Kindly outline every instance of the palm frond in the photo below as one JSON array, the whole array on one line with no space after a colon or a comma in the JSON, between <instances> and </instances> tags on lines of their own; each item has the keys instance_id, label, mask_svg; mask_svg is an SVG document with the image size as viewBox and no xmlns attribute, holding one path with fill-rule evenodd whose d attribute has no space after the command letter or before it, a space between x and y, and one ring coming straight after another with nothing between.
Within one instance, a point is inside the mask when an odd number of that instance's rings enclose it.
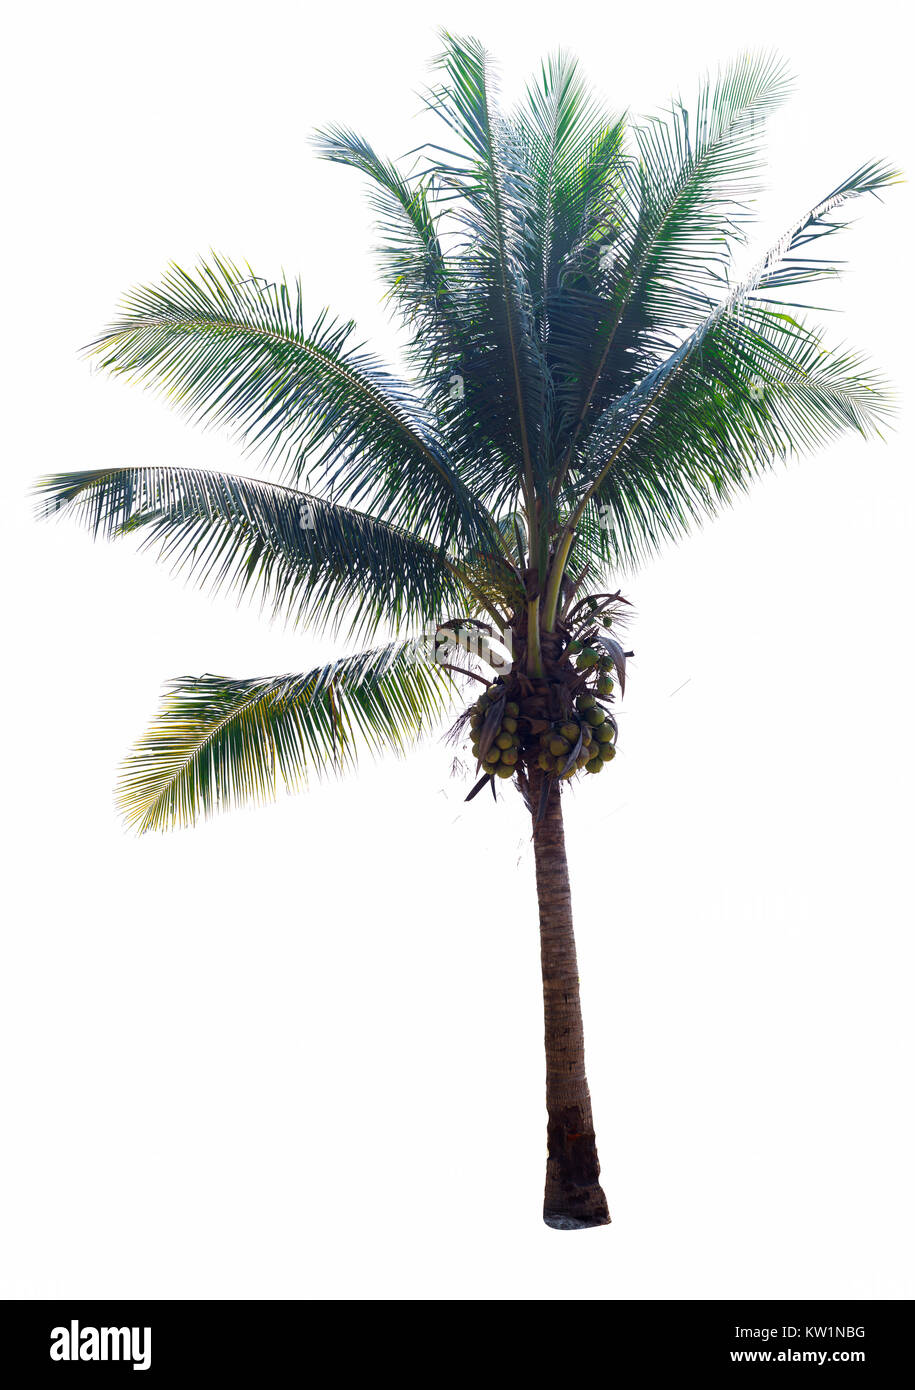
<instances>
[{"instance_id":1,"label":"palm frond","mask_svg":"<svg viewBox=\"0 0 915 1390\"><path fill-rule=\"evenodd\" d=\"M162 467L108 469L55 475L39 481L40 511L44 517L64 511L106 538L137 532L161 559L198 586L254 597L275 616L297 624L309 624L366 638L390 624L418 626L438 620L447 611L473 609L446 553L402 528L322 498L265 481L208 471Z\"/></svg>"},{"instance_id":2,"label":"palm frond","mask_svg":"<svg viewBox=\"0 0 915 1390\"><path fill-rule=\"evenodd\" d=\"M440 337L446 317L449 288L449 269L437 230L435 215L430 199L430 189L422 178L408 178L392 161L381 158L364 138L343 125L332 125L315 133L314 142L320 158L356 169L370 180L370 197L382 239L378 252L379 266L390 295L402 312L415 334L422 335L431 328Z\"/></svg>"},{"instance_id":3,"label":"palm frond","mask_svg":"<svg viewBox=\"0 0 915 1390\"><path fill-rule=\"evenodd\" d=\"M608 116L588 89L576 60L561 51L543 63L539 81L528 86L526 103L521 106L516 118L536 211L532 219L533 261L529 280L538 286L544 311L561 287L561 277L570 257L578 257L586 246L596 244L612 223L622 185L624 120ZM542 328L546 337L546 318Z\"/></svg>"},{"instance_id":4,"label":"palm frond","mask_svg":"<svg viewBox=\"0 0 915 1390\"><path fill-rule=\"evenodd\" d=\"M464 531L486 533L486 520L438 438L433 421L423 403L372 356L353 342L353 324L334 322L324 312L307 328L300 286L281 279L269 286L215 255L192 275L173 265L158 286L139 287L126 298L122 314L89 349L111 371L155 387L197 421L233 428L246 446L279 463L294 482L308 476L346 502L363 506L393 522L447 540Z\"/></svg>"},{"instance_id":5,"label":"palm frond","mask_svg":"<svg viewBox=\"0 0 915 1390\"><path fill-rule=\"evenodd\" d=\"M731 502L761 473L779 461L804 454L850 430L865 437L877 435L892 413L892 402L882 378L868 367L861 354L825 348L818 333L792 317L756 303L744 307L740 317L722 316L705 337L701 351L685 360L665 392L654 399L638 430L623 442L584 516L574 563L580 564L587 558L614 567L641 563L665 541L678 537Z\"/></svg>"},{"instance_id":6,"label":"palm frond","mask_svg":"<svg viewBox=\"0 0 915 1390\"><path fill-rule=\"evenodd\" d=\"M640 158L624 170L626 212L601 249L606 269L593 271L596 295L604 302L604 313L595 320L591 364L583 365L575 318L561 336L572 348L563 403L566 416L574 410L573 440L586 434L588 424L608 402L633 385L672 351L680 337L705 316L728 271L731 244L743 239L748 200L758 189L762 129L767 118L785 100L790 84L784 63L774 55L744 55L703 86L693 113L677 100L668 115L655 117L633 127Z\"/></svg>"},{"instance_id":7,"label":"palm frond","mask_svg":"<svg viewBox=\"0 0 915 1390\"><path fill-rule=\"evenodd\" d=\"M313 776L353 768L360 750L402 752L445 719L456 686L449 672L425 658L413 643L402 641L335 661L304 674L245 680L210 675L176 679L168 685L156 722L133 749L124 766L118 789L119 806L128 824L140 832L192 824L230 806L273 799L279 780L293 791Z\"/></svg>"},{"instance_id":8,"label":"palm frond","mask_svg":"<svg viewBox=\"0 0 915 1390\"><path fill-rule=\"evenodd\" d=\"M687 363L710 350L712 336L723 325L762 304L774 308L767 292L779 284L779 276L788 266L794 285L801 279L803 262L792 253L806 245L812 236L821 237L834 228L839 210L855 198L875 193L899 180L899 173L888 166L871 164L864 166L797 220L759 260L753 270L705 319L670 356L627 393L610 404L592 426L579 462L584 479L591 479L591 487L614 462L618 452L636 431L646 436L658 402ZM823 261L811 262L809 278L819 278L823 272Z\"/></svg>"},{"instance_id":9,"label":"palm frond","mask_svg":"<svg viewBox=\"0 0 915 1390\"><path fill-rule=\"evenodd\" d=\"M464 379L464 408L446 419L446 429L457 424L465 441L465 453L475 448L484 467L491 462L493 447L502 461L502 473L524 491L526 511L531 512L538 487L542 487L549 459L551 399L549 373L540 347L535 320L535 302L527 272L532 235L530 185L518 136L499 108L496 78L491 57L477 41L444 34L445 50L437 62L445 77L428 97L429 104L461 140L462 148L434 164L434 176L450 198L449 211L461 241L452 280L462 357L454 368ZM501 489L493 505L500 506L512 496L512 486Z\"/></svg>"}]
</instances>

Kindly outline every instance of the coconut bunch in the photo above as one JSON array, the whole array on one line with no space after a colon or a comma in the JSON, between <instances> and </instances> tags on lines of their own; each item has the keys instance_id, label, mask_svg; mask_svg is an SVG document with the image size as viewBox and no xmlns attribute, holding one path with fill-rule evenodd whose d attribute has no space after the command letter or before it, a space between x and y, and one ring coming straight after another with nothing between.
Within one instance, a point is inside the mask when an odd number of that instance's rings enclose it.
<instances>
[{"instance_id":1,"label":"coconut bunch","mask_svg":"<svg viewBox=\"0 0 915 1390\"><path fill-rule=\"evenodd\" d=\"M517 668L491 682L464 716L469 724L471 747L481 776L468 797L473 797L489 782L495 792L494 778L509 780L517 774L524 792L529 771L536 767L553 779L567 781L582 771L594 775L615 757L617 725L611 710L618 682L622 694L625 681L626 654L617 639L606 635L616 615L612 606L619 595L583 599L544 648L545 676L536 679Z\"/></svg>"},{"instance_id":2,"label":"coconut bunch","mask_svg":"<svg viewBox=\"0 0 915 1390\"><path fill-rule=\"evenodd\" d=\"M585 690L576 699L575 714L567 719L555 722L539 735L539 750L536 761L542 770L565 780L584 770L591 774L599 773L615 755L616 724L598 704L594 694Z\"/></svg>"},{"instance_id":3,"label":"coconut bunch","mask_svg":"<svg viewBox=\"0 0 915 1390\"><path fill-rule=\"evenodd\" d=\"M518 703L507 699L507 691L500 679L482 693L470 712L471 747L480 768L493 775L507 780L513 776L521 754L522 742L519 725L520 707Z\"/></svg>"}]
</instances>

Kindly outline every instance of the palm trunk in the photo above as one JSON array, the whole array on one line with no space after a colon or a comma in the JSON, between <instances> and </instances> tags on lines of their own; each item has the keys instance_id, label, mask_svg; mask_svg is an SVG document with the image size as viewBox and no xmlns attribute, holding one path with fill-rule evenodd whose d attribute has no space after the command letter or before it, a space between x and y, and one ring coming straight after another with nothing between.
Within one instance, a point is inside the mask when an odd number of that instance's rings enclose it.
<instances>
[{"instance_id":1,"label":"palm trunk","mask_svg":"<svg viewBox=\"0 0 915 1390\"><path fill-rule=\"evenodd\" d=\"M583 1029L560 791L553 782L543 816L534 826L533 836L540 921L545 1028L548 1149L544 1212L544 1223L556 1229L576 1229L606 1224L610 1221L606 1199L599 1182L600 1171L584 1057ZM531 769L532 805L538 809L543 773Z\"/></svg>"}]
</instances>

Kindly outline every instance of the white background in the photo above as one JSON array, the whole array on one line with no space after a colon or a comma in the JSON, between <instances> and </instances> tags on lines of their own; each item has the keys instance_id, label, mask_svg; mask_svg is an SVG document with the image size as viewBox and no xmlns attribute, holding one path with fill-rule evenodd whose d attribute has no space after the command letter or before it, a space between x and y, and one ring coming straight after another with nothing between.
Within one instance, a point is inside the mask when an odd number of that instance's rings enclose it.
<instances>
[{"instance_id":1,"label":"white background","mask_svg":"<svg viewBox=\"0 0 915 1390\"><path fill-rule=\"evenodd\" d=\"M431 743L407 762L366 765L358 778L166 837L129 838L110 803L118 759L152 714L165 677L207 671L246 676L302 669L332 648L186 588L128 546L95 545L71 523L36 526L25 493L43 471L162 461L248 471L224 437L197 433L148 394L91 374L76 356L129 286L215 247L266 274L301 272L316 311L327 302L390 344L369 256L369 216L357 175L313 160L305 138L315 124L343 119L395 155L417 144L417 97L440 24L477 35L502 57L509 93L550 47L569 46L614 107L647 112L744 47L779 47L798 74L797 97L774 122L762 242L874 155L912 166L910 54L887 3L842 18L833 4L648 6L394 3L370 7L161 3L22 7L7 21L4 484L6 913L0 982L0 1289L6 1296L522 1298L912 1297L913 1224L911 836L912 486L907 415L887 446L851 439L775 474L723 518L625 583L637 609L621 753L609 775L566 798L590 1071L611 1228L561 1235L540 1224L545 1135L538 945L528 825L517 797L461 804L466 785L449 777L452 750ZM911 367L911 193L904 187L865 207L841 250L852 262L838 292L833 336L869 350L905 395Z\"/></svg>"}]
</instances>

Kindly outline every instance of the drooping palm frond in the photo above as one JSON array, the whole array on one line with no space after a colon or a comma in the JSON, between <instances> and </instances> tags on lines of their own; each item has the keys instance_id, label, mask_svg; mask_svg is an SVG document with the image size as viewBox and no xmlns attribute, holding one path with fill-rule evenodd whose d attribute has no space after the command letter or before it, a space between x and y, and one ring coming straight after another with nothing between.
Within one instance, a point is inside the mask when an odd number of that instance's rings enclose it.
<instances>
[{"instance_id":1,"label":"drooping palm frond","mask_svg":"<svg viewBox=\"0 0 915 1390\"><path fill-rule=\"evenodd\" d=\"M173 266L159 286L140 287L128 294L122 314L90 348L104 368L158 388L194 419L233 428L248 448L258 449L296 482L307 475L345 501L366 507L393 522L448 542L461 533L485 535L488 521L440 441L432 419L422 402L371 355L353 343L353 325L334 322L322 313L311 327L306 327L301 289L282 280L268 286L216 255L199 266L196 277Z\"/></svg>"},{"instance_id":2,"label":"drooping palm frond","mask_svg":"<svg viewBox=\"0 0 915 1390\"><path fill-rule=\"evenodd\" d=\"M327 664L306 674L247 680L208 675L174 680L168 685L156 722L135 747L125 763L118 789L119 805L127 823L141 832L189 824L230 806L273 799L280 779L291 791L328 769L337 773L354 765L360 750L402 752L446 717L455 688L451 673L427 659L424 651L414 643L402 641Z\"/></svg>"},{"instance_id":3,"label":"drooping palm frond","mask_svg":"<svg viewBox=\"0 0 915 1390\"><path fill-rule=\"evenodd\" d=\"M139 532L159 557L199 586L256 597L274 616L335 631L345 627L363 639L390 625L421 626L437 620L446 609L475 611L446 552L383 520L306 493L260 480L201 470L161 467L112 469L55 475L39 481L40 511L45 516L67 509L94 533L108 537Z\"/></svg>"}]
</instances>

